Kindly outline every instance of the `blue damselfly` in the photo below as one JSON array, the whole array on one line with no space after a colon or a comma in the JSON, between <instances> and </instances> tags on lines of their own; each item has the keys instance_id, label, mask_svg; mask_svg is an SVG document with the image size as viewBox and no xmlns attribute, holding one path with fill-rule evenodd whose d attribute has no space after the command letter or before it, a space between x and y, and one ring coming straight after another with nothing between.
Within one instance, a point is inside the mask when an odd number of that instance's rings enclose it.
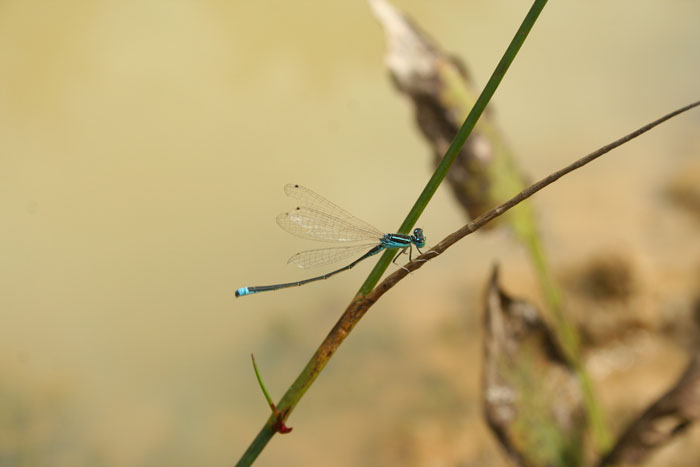
<instances>
[{"instance_id":1,"label":"blue damselfly","mask_svg":"<svg viewBox=\"0 0 700 467\"><path fill-rule=\"evenodd\" d=\"M346 266L323 275L295 282L264 286L242 287L235 292L236 297L262 292L303 285L312 282L326 279L343 271L350 269L360 262L387 249L400 249L393 261L408 249L410 260L413 246L421 253L420 248L425 246L426 238L421 228L414 229L412 235L384 233L367 223L359 219L307 188L294 184L287 184L284 189L287 195L300 201L300 205L295 210L278 215L277 222L285 231L302 238L328 242L357 242L353 245L303 251L292 256L287 262L305 268L326 265L365 252L361 256Z\"/></svg>"}]
</instances>

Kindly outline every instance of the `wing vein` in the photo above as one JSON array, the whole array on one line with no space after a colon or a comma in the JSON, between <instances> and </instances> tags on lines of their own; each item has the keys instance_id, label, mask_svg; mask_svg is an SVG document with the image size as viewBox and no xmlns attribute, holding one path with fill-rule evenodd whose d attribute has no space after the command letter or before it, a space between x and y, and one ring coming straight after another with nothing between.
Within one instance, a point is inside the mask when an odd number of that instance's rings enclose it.
<instances>
[{"instance_id":1,"label":"wing vein","mask_svg":"<svg viewBox=\"0 0 700 467\"><path fill-rule=\"evenodd\" d=\"M312 191L299 185L287 184L284 191L291 197L299 200L302 204L293 211L281 214L277 218L277 222L285 231L302 238L329 242L374 241L379 241L384 234L369 224L353 216L346 211Z\"/></svg>"},{"instance_id":2,"label":"wing vein","mask_svg":"<svg viewBox=\"0 0 700 467\"><path fill-rule=\"evenodd\" d=\"M359 257L360 255L369 251L377 245L366 243L350 246L336 247L303 251L296 254L289 258L288 264L294 264L301 268L309 268L331 264L354 255Z\"/></svg>"}]
</instances>

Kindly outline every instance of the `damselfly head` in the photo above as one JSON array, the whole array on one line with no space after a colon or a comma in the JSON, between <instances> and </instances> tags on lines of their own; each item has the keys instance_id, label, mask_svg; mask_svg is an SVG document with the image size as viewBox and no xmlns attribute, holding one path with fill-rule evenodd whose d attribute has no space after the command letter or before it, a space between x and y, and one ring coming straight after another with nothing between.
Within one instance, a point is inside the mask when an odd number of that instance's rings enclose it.
<instances>
[{"instance_id":1,"label":"damselfly head","mask_svg":"<svg viewBox=\"0 0 700 467\"><path fill-rule=\"evenodd\" d=\"M426 237L423 232L424 231L420 228L416 228L413 232L413 243L419 248L421 248L425 246L426 241Z\"/></svg>"}]
</instances>

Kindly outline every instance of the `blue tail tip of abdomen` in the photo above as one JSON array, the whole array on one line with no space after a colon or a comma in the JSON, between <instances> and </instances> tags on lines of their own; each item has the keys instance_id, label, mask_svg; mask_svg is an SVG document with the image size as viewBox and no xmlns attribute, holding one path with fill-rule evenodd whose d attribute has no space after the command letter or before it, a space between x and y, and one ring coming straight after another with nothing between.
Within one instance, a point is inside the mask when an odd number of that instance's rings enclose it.
<instances>
[{"instance_id":1,"label":"blue tail tip of abdomen","mask_svg":"<svg viewBox=\"0 0 700 467\"><path fill-rule=\"evenodd\" d=\"M244 287L236 290L235 295L237 297L248 295L254 292L249 291L248 287Z\"/></svg>"}]
</instances>

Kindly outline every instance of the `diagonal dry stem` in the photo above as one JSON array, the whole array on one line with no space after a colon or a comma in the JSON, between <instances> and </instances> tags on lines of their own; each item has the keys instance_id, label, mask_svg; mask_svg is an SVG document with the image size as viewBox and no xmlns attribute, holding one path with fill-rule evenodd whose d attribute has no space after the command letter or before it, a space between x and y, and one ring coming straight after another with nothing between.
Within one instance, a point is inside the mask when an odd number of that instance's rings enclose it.
<instances>
[{"instance_id":1,"label":"diagonal dry stem","mask_svg":"<svg viewBox=\"0 0 700 467\"><path fill-rule=\"evenodd\" d=\"M426 262L442 253L461 239L481 228L489 222L562 177L587 164L616 148L639 136L675 116L700 105L700 101L696 101L667 114L654 121L603 147L581 158L569 165L551 174L526 188L512 198L475 219L445 238L428 251L403 268L396 271L375 287L373 291L358 302L350 305L349 310L354 306L362 308L367 307L376 302L379 298L407 275L423 266Z\"/></svg>"}]
</instances>

